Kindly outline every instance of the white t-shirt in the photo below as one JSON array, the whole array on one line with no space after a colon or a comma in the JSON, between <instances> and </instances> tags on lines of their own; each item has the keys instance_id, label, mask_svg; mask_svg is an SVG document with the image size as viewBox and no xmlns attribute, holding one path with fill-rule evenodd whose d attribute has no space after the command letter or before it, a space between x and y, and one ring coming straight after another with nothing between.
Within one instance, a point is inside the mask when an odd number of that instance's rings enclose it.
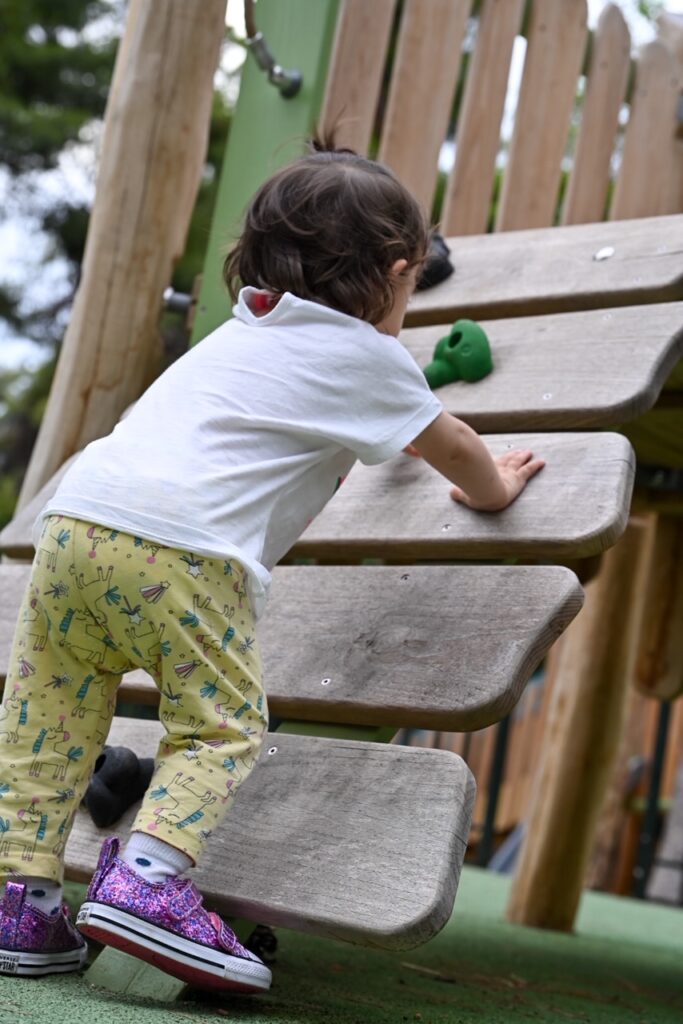
<instances>
[{"instance_id":1,"label":"white t-shirt","mask_svg":"<svg viewBox=\"0 0 683 1024\"><path fill-rule=\"evenodd\" d=\"M247 304L254 289L242 289L232 318L169 367L144 394L110 435L88 444L40 515L66 514L206 556L236 557L248 571L254 615L262 613L270 581L270 571L327 503L358 457L366 464L379 463L395 455L443 411L414 360L395 337L382 334L366 322L286 292L270 312L257 317Z\"/></svg>"}]
</instances>

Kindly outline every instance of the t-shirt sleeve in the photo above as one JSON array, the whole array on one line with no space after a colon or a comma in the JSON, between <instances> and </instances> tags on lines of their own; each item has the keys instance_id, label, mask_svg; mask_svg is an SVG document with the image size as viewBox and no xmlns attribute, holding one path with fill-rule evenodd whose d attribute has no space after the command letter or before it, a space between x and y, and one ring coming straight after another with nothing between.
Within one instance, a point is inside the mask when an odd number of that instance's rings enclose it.
<instances>
[{"instance_id":1,"label":"t-shirt sleeve","mask_svg":"<svg viewBox=\"0 0 683 1024\"><path fill-rule=\"evenodd\" d=\"M438 417L443 410L442 404L429 388L423 372L410 354L396 338L378 334L374 330L352 365L347 367L346 415L339 419L344 423L339 432L338 440L355 453L362 462L369 465L383 462L397 454Z\"/></svg>"}]
</instances>

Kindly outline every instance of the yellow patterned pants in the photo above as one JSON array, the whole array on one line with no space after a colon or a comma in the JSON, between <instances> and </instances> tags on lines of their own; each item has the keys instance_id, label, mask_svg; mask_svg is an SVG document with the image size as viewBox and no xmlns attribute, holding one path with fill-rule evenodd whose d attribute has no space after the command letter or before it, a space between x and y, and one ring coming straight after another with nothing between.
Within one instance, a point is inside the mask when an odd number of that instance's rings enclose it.
<instances>
[{"instance_id":1,"label":"yellow patterned pants","mask_svg":"<svg viewBox=\"0 0 683 1024\"><path fill-rule=\"evenodd\" d=\"M226 814L237 789L254 765L267 727L267 707L261 684L261 663L241 564L169 548L108 528L58 516L46 518L16 631L0 717L0 877L12 872L60 880L63 873L63 852L73 819L108 734L121 675L138 667L152 675L160 691L159 717L167 732L157 751L155 774L132 827L169 843L197 861L204 842Z\"/></svg>"}]
</instances>

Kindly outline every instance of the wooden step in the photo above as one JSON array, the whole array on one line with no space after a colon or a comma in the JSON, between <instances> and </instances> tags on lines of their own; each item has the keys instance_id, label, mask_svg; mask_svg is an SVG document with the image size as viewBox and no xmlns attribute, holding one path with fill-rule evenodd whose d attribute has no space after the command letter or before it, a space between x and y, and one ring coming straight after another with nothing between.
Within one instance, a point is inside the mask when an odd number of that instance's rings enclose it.
<instances>
[{"instance_id":1,"label":"wooden step","mask_svg":"<svg viewBox=\"0 0 683 1024\"><path fill-rule=\"evenodd\" d=\"M34 547L32 537L33 529L37 518L45 505L55 492L59 483L71 464L78 456L74 455L64 463L58 471L22 509L15 516L0 533L0 554L4 554L12 558L32 559L34 552Z\"/></svg>"},{"instance_id":2,"label":"wooden step","mask_svg":"<svg viewBox=\"0 0 683 1024\"><path fill-rule=\"evenodd\" d=\"M652 408L672 371L683 355L683 302L491 321L484 324L493 355L494 371L476 384L459 381L440 387L436 393L448 411L469 423L476 431L561 430L613 427L628 423ZM400 339L422 368L431 361L435 345L448 329L442 325L403 330Z\"/></svg>"},{"instance_id":3,"label":"wooden step","mask_svg":"<svg viewBox=\"0 0 683 1024\"><path fill-rule=\"evenodd\" d=\"M632 490L635 458L629 442L617 433L583 433L488 435L484 439L495 456L511 448L529 448L548 463L510 507L495 514L475 512L450 500L448 484L423 461L403 454L378 466L356 465L341 488L293 547L289 557L311 557L331 563L369 557L408 562L424 559L479 559L534 558L557 561L594 555L614 545L626 526Z\"/></svg>"},{"instance_id":4,"label":"wooden step","mask_svg":"<svg viewBox=\"0 0 683 1024\"><path fill-rule=\"evenodd\" d=\"M451 322L459 318L486 319L544 314L681 300L683 296L683 213L666 216L466 236L447 239L456 272L440 285L413 295L406 316L406 327Z\"/></svg>"},{"instance_id":5,"label":"wooden step","mask_svg":"<svg viewBox=\"0 0 683 1024\"><path fill-rule=\"evenodd\" d=\"M631 446L621 435L609 433L565 433L557 434L496 434L483 438L495 455L511 448L528 447L548 461L546 466L511 507L497 514L476 513L450 500L448 482L421 460L402 455L379 466L356 465L342 488L294 546L289 557L316 557L337 564L372 557L409 562L424 559L499 559L526 557L553 560L591 556L613 545L625 527L632 489L635 460ZM34 519L58 484L55 477L0 534L0 551L16 559L33 557L32 534Z\"/></svg>"},{"instance_id":6,"label":"wooden step","mask_svg":"<svg viewBox=\"0 0 683 1024\"><path fill-rule=\"evenodd\" d=\"M253 774L239 794L228 819L212 835L201 863L191 874L213 910L263 923L390 949L404 949L425 942L438 932L450 917L466 847L475 790L474 779L462 759L446 751L271 733ZM100 843L108 833L96 828L87 814L80 810L66 849L67 878L87 882L95 869ZM109 742L127 746L141 756L152 756L164 731L158 723L115 718ZM134 815L132 808L115 828L118 836L126 837Z\"/></svg>"},{"instance_id":7,"label":"wooden step","mask_svg":"<svg viewBox=\"0 0 683 1024\"><path fill-rule=\"evenodd\" d=\"M560 566L493 566L331 567L295 566L275 568L272 596L259 629L269 707L274 716L315 721L462 731L477 730L503 718L515 705L536 666L581 607L583 596L575 574ZM26 565L0 565L0 679L7 675L13 629L31 568ZM150 677L140 669L124 677L119 692L121 700L139 704L158 704L159 691Z\"/></svg>"}]
</instances>

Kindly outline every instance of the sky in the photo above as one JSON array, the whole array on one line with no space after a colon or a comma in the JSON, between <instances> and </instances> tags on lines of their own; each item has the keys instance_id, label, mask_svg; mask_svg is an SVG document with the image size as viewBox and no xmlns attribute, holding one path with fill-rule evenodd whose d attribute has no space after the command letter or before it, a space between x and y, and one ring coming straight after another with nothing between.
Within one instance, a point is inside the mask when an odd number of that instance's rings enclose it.
<instances>
[{"instance_id":1,"label":"sky","mask_svg":"<svg viewBox=\"0 0 683 1024\"><path fill-rule=\"evenodd\" d=\"M20 208L0 221L0 280L13 284L22 291L28 308L48 295L59 295L67 286L64 266L57 261L41 266L41 259L48 243L38 235L24 211ZM40 193L47 199L52 195L66 194L91 203L94 193L94 157L99 130L96 125L81 143L64 155L57 170L41 175L39 183ZM9 334L0 323L0 368L36 365L45 355L38 345ZM515 45L510 76L509 98L503 123L503 135L509 135L513 121L515 101L523 69L526 42L520 38ZM654 35L651 23L637 12L637 0L617 0L627 20L636 47L645 43ZM222 70L219 74L220 84L226 88L231 75L234 88L234 71L241 61L243 52L240 47L226 47ZM228 0L226 20L238 35L244 35L243 0ZM0 210L12 207L12 196L9 177L0 168ZM588 0L590 26L594 26L608 0ZM683 15L683 0L668 0L666 10ZM447 167L453 158L452 147L445 146L442 156L442 166Z\"/></svg>"}]
</instances>

